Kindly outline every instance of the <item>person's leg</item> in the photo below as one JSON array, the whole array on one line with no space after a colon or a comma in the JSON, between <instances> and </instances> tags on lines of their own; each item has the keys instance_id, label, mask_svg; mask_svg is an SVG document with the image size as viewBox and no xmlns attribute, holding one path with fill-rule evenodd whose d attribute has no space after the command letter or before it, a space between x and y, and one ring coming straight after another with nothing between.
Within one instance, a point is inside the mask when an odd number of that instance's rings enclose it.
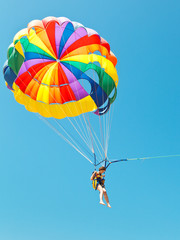
<instances>
[{"instance_id":1,"label":"person's leg","mask_svg":"<svg viewBox=\"0 0 180 240\"><path fill-rule=\"evenodd\" d=\"M99 184L97 188L97 189L100 193L100 204L105 205L105 203L103 201L103 189L101 185Z\"/></svg>"},{"instance_id":2,"label":"person's leg","mask_svg":"<svg viewBox=\"0 0 180 240\"><path fill-rule=\"evenodd\" d=\"M106 201L108 207L111 208L109 201L109 199L105 188L101 188L103 189L103 194Z\"/></svg>"}]
</instances>

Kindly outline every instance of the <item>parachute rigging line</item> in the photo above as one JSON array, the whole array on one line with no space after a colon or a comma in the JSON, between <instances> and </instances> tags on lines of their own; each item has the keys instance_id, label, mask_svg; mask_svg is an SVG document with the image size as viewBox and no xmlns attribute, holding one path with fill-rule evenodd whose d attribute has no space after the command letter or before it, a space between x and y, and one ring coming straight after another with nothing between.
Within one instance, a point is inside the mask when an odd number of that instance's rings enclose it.
<instances>
[{"instance_id":1,"label":"parachute rigging line","mask_svg":"<svg viewBox=\"0 0 180 240\"><path fill-rule=\"evenodd\" d=\"M81 150L66 138L51 124L48 120L44 118L39 115L38 117L52 129L61 137L71 146L85 158L92 164L94 165L93 163Z\"/></svg>"},{"instance_id":2,"label":"parachute rigging line","mask_svg":"<svg viewBox=\"0 0 180 240\"><path fill-rule=\"evenodd\" d=\"M180 157L180 154L175 154L177 155L168 155L158 156L146 157L136 158L122 159L112 160L108 160L106 159L97 164L96 165L96 166L100 164L101 163L105 162L106 169L113 163L121 162L126 161L130 161L143 160L154 159L167 158L176 157ZM108 161L108 165L107 163Z\"/></svg>"}]
</instances>

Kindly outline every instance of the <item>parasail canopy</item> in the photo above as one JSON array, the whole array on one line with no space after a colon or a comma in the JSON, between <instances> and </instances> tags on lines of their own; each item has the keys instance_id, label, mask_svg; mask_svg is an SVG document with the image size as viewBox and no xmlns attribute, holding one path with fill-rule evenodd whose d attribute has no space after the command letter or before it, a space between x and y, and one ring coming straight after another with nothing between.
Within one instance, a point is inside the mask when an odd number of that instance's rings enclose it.
<instances>
[{"instance_id":1,"label":"parasail canopy","mask_svg":"<svg viewBox=\"0 0 180 240\"><path fill-rule=\"evenodd\" d=\"M116 98L118 79L117 72L115 66L117 62L116 58L110 50L109 44L92 29L86 28L77 22L73 22L63 17L59 18L49 17L42 20L35 20L29 23L28 27L18 32L15 36L13 42L8 49L8 59L4 67L4 77L10 89L12 89L16 100L25 106L27 110L38 113L45 117L52 117L60 119L66 117L74 117L86 112L94 112L100 115L106 113L110 106ZM85 72L89 70L94 70L98 76L99 81L97 82ZM85 85L90 84L89 93L86 89L81 81L78 81L83 79ZM108 96L114 91L112 98ZM101 55L96 54L97 50Z\"/></svg>"},{"instance_id":2,"label":"parasail canopy","mask_svg":"<svg viewBox=\"0 0 180 240\"><path fill-rule=\"evenodd\" d=\"M16 34L11 45L9 46L7 54L7 60L4 65L3 72L7 87L12 91L17 102L24 105L28 111L40 114L44 118L49 118L60 119L67 118L72 123L71 117L83 115L84 126L82 126L82 120L77 126L73 122L73 126L93 154L95 154L94 140L98 137L95 134L86 113L92 112L99 116L100 122L103 116L111 109L111 104L115 101L117 93L118 77L116 69L117 59L111 51L108 42L104 39L95 31L84 26L78 22L74 22L64 17L54 18L56 17L48 17L41 20L34 20L29 23L27 28L23 29ZM100 128L102 140L98 140L99 147L95 150L103 149L102 153L106 158L107 152L107 145L109 129L110 122L105 120L106 126ZM106 134L102 131L106 130ZM57 125L61 125L61 122Z\"/></svg>"}]
</instances>

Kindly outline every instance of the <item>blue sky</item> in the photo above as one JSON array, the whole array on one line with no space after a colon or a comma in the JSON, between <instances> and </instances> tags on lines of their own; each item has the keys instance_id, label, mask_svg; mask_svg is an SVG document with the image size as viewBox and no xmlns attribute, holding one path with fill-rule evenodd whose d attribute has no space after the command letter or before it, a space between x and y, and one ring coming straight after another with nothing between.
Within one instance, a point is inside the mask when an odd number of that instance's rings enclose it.
<instances>
[{"instance_id":1,"label":"blue sky","mask_svg":"<svg viewBox=\"0 0 180 240\"><path fill-rule=\"evenodd\" d=\"M178 240L180 236L180 209L179 205L180 199L179 187L180 183L180 158L175 158L141 161L130 161L115 165L109 168L106 178L106 184L111 202L112 210L99 205L98 193L93 190L89 179L92 171L92 166L44 124L33 114L26 111L23 106L17 104L12 95L6 88L1 73L0 94L1 114L0 125L0 239L7 240L57 240L61 239L66 240L113 239L136 240ZM84 25L94 29L110 43L112 50L118 58L117 70L119 75L118 96L115 103L109 150L109 156L113 158L126 157L139 157L176 154L180 153L180 69L180 34L179 30L180 18L180 5L179 1L154 0L148 1L113 0L109 1L56 1L12 1L8 0L1 3L0 13L1 45L1 66L3 66L6 56L7 49L16 33L34 19L41 19L47 16L65 16L72 20L80 22Z\"/></svg>"}]
</instances>

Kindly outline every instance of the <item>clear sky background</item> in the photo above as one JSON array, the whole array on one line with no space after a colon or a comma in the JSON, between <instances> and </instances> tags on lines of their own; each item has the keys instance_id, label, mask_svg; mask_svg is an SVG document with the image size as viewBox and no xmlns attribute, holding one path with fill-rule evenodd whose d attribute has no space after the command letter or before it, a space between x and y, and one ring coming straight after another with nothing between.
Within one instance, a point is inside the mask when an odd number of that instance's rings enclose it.
<instances>
[{"instance_id":1,"label":"clear sky background","mask_svg":"<svg viewBox=\"0 0 180 240\"><path fill-rule=\"evenodd\" d=\"M107 172L106 181L107 190L111 201L112 209L99 205L98 193L93 190L89 179L93 169L91 165L77 153L34 115L26 111L23 106L17 104L12 93L6 89L1 72L0 91L0 105L1 109L0 128L0 239L5 240L88 240L92 239L155 240L180 240L180 158L125 162L111 166ZM180 35L179 27L180 23L180 2L176 0L135 0L87 1L79 0L29 1L19 0L15 1L6 0L1 3L0 12L0 27L1 31L0 46L1 55L0 62L2 67L5 61L7 49L15 34L27 25L32 19L41 19L47 16L65 16L86 26L94 29L110 43L112 50L118 58L117 68L119 76L118 95L115 105L109 150L109 156L113 158L126 157L139 157L176 154L180 153Z\"/></svg>"}]
</instances>

